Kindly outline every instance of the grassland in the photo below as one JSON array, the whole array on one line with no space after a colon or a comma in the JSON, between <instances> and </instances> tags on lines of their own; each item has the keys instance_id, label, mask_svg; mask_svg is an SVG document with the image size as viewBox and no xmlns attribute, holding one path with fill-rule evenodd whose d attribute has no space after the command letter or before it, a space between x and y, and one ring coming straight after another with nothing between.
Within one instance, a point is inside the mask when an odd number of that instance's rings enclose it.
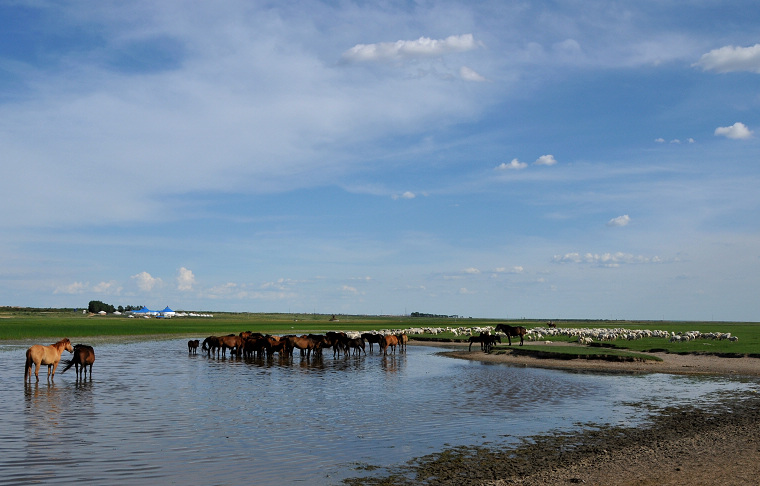
<instances>
[{"instance_id":1,"label":"grassland","mask_svg":"<svg viewBox=\"0 0 760 486\"><path fill-rule=\"evenodd\" d=\"M94 316L70 309L34 309L2 307L0 311L0 341L17 340L49 340L64 337L73 338L122 336L189 335L198 337L236 333L247 330L264 333L276 334L336 331L365 331L387 329L406 329L416 327L441 328L461 328L493 326L498 323L504 322L529 328L545 326L546 320L519 320L390 316L338 315L334 321L331 315L313 314L239 313L213 313L213 317L178 317L167 319L128 318L124 316ZM671 343L667 339L653 338L598 344L593 348L597 353L602 352L597 346L609 348L605 353L618 349L641 352L667 351L673 353L699 353L760 356L760 323L744 322L635 321L580 320L554 320L559 328L601 328L656 329L674 332L698 331L705 332L729 332L740 339L736 342L705 340ZM442 341L467 340L450 332L444 332L431 338ZM525 347L538 350L539 343L526 342ZM565 337L553 337L554 342L573 341ZM431 340L430 335L420 336Z\"/></svg>"}]
</instances>

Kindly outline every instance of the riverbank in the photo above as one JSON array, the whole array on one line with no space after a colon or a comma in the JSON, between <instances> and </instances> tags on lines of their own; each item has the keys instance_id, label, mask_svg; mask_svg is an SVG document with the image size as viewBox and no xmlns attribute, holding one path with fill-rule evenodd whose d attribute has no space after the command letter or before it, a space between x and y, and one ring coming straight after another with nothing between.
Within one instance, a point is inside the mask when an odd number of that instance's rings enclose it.
<instances>
[{"instance_id":1,"label":"riverbank","mask_svg":"<svg viewBox=\"0 0 760 486\"><path fill-rule=\"evenodd\" d=\"M597 359L553 359L514 354L510 350L488 354L476 349L466 351L467 345L458 343L435 343L415 341L416 345L433 345L452 349L442 354L448 357L515 366L524 366L579 371L633 373L659 373L701 375L760 376L760 359L747 357L725 357L707 354L680 354L660 352L649 352L645 354L657 357L659 361L652 360L642 361L612 361ZM557 346L573 346L572 343L558 343Z\"/></svg>"},{"instance_id":2,"label":"riverbank","mask_svg":"<svg viewBox=\"0 0 760 486\"><path fill-rule=\"evenodd\" d=\"M346 483L356 485L409 485L414 484L504 486L510 485L543 486L582 484L592 486L675 486L686 485L715 486L748 486L757 484L760 471L760 396L754 392L723 399L708 410L689 407L670 408L657 413L646 425L634 428L580 425L575 433L530 437L519 445L502 447L493 445L447 449L415 460L387 477L357 478ZM658 373L760 376L760 358L728 358L706 355L684 355L656 353L662 360L654 362L616 362L600 360L554 360L507 353L495 354L463 350L461 344L447 343L444 347L453 349L442 353L450 357L516 366L530 366L578 371L626 373Z\"/></svg>"},{"instance_id":3,"label":"riverbank","mask_svg":"<svg viewBox=\"0 0 760 486\"><path fill-rule=\"evenodd\" d=\"M469 447L446 450L415 460L403 474L382 481L356 482L351 484L418 484L502 486L512 485L539 486L581 484L595 486L678 486L682 485L725 486L756 485L760 466L760 396L727 399L709 411L690 408L669 409L654 417L648 426L639 428L605 427L580 429L576 434L533 437L520 446L509 448L485 447Z\"/></svg>"},{"instance_id":4,"label":"riverbank","mask_svg":"<svg viewBox=\"0 0 760 486\"><path fill-rule=\"evenodd\" d=\"M418 484L503 486L510 485L543 486L571 484L622 486L756 485L760 470L760 395L748 394L727 399L708 410L693 408L671 408L658 413L645 427L579 427L577 433L534 437L517 446L504 448L489 446L448 449L413 461L404 473L379 480L359 481L352 484ZM530 366L577 371L624 373L658 373L760 376L760 358L729 358L707 355L655 353L663 361L644 361L622 362L580 359L568 360L538 358L510 353L486 354L479 350L470 352L457 344L446 344L452 350L442 353L449 357L516 366Z\"/></svg>"}]
</instances>

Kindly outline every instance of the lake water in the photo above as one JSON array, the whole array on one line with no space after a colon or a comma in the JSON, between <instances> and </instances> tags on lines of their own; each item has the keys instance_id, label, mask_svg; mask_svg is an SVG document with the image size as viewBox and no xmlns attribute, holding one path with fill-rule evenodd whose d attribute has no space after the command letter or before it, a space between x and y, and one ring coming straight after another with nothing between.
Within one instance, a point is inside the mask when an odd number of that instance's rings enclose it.
<instances>
[{"instance_id":1,"label":"lake water","mask_svg":"<svg viewBox=\"0 0 760 486\"><path fill-rule=\"evenodd\" d=\"M73 368L48 383L44 366L38 383L23 384L24 345L0 345L0 483L5 484L70 484L86 481L95 484L287 484L292 483L337 484L344 478L372 474L363 469L367 465L389 468L448 446L512 442L528 435L575 428L581 423L628 425L644 420L653 409L679 404L708 404L728 393L760 389L757 380L674 376L658 374L633 376L577 373L471 362L438 356L439 348L409 345L407 353L384 357L377 352L366 356L334 359L329 351L323 359L263 360L219 359L187 354L186 339L96 345L92 380L77 380Z\"/></svg>"}]
</instances>

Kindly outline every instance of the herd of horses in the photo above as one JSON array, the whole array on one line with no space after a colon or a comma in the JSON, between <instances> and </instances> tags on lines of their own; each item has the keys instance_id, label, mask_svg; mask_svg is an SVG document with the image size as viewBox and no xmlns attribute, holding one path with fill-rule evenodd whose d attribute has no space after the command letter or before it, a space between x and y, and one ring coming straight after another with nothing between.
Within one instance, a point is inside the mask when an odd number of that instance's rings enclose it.
<instances>
[{"instance_id":1,"label":"herd of horses","mask_svg":"<svg viewBox=\"0 0 760 486\"><path fill-rule=\"evenodd\" d=\"M31 379L32 369L34 365L34 374L37 382L39 379L39 372L42 365L47 365L48 369L48 380L54 377L57 368L64 350L73 354L72 358L66 362L66 365L61 372L62 374L74 365L77 378L87 378L87 368L89 365L90 377L92 379L92 368L95 358L94 350L91 346L82 344L77 344L73 346L68 338L64 338L59 341L50 345L33 345L26 351L25 374L25 382Z\"/></svg>"},{"instance_id":2,"label":"herd of horses","mask_svg":"<svg viewBox=\"0 0 760 486\"><path fill-rule=\"evenodd\" d=\"M344 357L366 355L366 348L369 344L370 352L374 351L374 345L377 344L384 355L395 352L398 347L400 352L405 350L408 342L408 337L405 333L393 334L365 333L353 338L344 332L328 332L324 334L290 335L280 336L266 335L249 331L245 331L236 335L232 334L221 336L209 336L202 341L198 340L188 340L188 352L195 355L199 347L210 357L225 357L228 349L231 356L250 358L272 357L276 354L280 357L292 357L295 349L299 349L300 355L307 358L323 356L324 349L333 349L333 358L343 354Z\"/></svg>"},{"instance_id":3,"label":"herd of horses","mask_svg":"<svg viewBox=\"0 0 760 486\"><path fill-rule=\"evenodd\" d=\"M210 356L225 357L228 349L231 356L254 357L272 356L277 353L280 357L292 356L296 348L305 357L322 357L324 349L333 349L333 357L366 354L367 343L371 353L376 343L385 356L389 351L396 354L396 348L403 352L406 348L409 336L403 332L396 334L364 333L357 337L352 337L344 332L330 332L319 334L275 336L246 331L241 333L222 336L210 336L203 340L188 340L188 353L196 354L199 347ZM82 344L72 345L68 337L48 346L36 344L26 350L25 381L31 381L32 368L38 382L41 365L48 365L48 380L53 378L64 350L72 353L72 358L67 361L62 373L74 366L77 377L87 378L87 366L92 379L92 368L95 358L94 350L91 346ZM502 343L499 335L486 332L469 338L469 351L475 342L480 343L483 351L489 352L496 342ZM495 329L495 333L504 333L511 347L511 337L519 337L521 346L527 330L523 327L498 324Z\"/></svg>"},{"instance_id":4,"label":"herd of horses","mask_svg":"<svg viewBox=\"0 0 760 486\"><path fill-rule=\"evenodd\" d=\"M482 332L477 336L472 336L468 339L469 343L468 348L471 352L473 343L480 343L482 351L489 353L496 342L502 343L499 332L505 334L508 340L508 343L511 347L511 337L520 337L520 345L524 345L524 337L527 332L526 328L519 326L513 326L505 324L498 324L495 329L495 334L491 334L490 332Z\"/></svg>"}]
</instances>

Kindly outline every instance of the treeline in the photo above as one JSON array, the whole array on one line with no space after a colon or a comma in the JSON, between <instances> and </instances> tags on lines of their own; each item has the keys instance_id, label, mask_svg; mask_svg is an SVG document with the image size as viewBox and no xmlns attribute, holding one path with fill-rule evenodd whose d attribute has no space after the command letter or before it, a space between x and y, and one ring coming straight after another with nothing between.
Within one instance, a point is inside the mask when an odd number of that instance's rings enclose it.
<instances>
[{"instance_id":1,"label":"treeline","mask_svg":"<svg viewBox=\"0 0 760 486\"><path fill-rule=\"evenodd\" d=\"M113 305L102 302L100 301L94 300L89 302L88 307L88 312L93 313L97 313L103 311L107 313L112 313L116 311L124 312L141 309L144 306L135 306L131 305L114 307Z\"/></svg>"},{"instance_id":2,"label":"treeline","mask_svg":"<svg viewBox=\"0 0 760 486\"><path fill-rule=\"evenodd\" d=\"M428 313L414 312L413 312L409 315L412 317L438 318L457 318L460 316L456 315L441 315Z\"/></svg>"}]
</instances>

